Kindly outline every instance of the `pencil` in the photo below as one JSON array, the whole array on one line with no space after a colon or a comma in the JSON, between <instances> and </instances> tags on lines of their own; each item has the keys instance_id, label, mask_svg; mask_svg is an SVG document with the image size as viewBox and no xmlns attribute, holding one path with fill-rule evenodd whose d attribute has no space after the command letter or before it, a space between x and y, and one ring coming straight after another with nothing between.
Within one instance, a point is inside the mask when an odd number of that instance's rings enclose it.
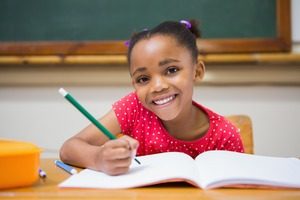
<instances>
[{"instance_id":1,"label":"pencil","mask_svg":"<svg viewBox=\"0 0 300 200\"><path fill-rule=\"evenodd\" d=\"M85 116L101 131L110 139L113 140L118 138L114 135L107 129L96 119L82 106L65 90L62 88L60 88L59 91L60 94L64 97L76 108ZM134 160L139 164L142 164L135 158Z\"/></svg>"}]
</instances>

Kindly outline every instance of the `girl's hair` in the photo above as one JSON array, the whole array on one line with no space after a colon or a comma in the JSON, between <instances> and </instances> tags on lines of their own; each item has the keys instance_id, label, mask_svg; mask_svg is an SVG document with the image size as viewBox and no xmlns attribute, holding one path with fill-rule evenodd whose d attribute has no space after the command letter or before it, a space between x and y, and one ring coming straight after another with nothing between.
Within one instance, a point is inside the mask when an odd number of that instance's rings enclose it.
<instances>
[{"instance_id":1,"label":"girl's hair","mask_svg":"<svg viewBox=\"0 0 300 200\"><path fill-rule=\"evenodd\" d=\"M197 22L194 20L190 20L189 22L191 26L189 27L188 28L186 24L179 22L171 21L167 21L160 24L152 29L148 30L146 29L140 32L133 34L128 44L128 49L127 56L128 62L130 65L131 52L135 45L140 41L144 39L150 39L152 36L157 35L163 35L170 36L177 40L178 44L186 48L190 51L192 58L194 62L197 62L198 52L198 50L196 42L196 38L200 38L200 33L197 27Z\"/></svg>"}]
</instances>

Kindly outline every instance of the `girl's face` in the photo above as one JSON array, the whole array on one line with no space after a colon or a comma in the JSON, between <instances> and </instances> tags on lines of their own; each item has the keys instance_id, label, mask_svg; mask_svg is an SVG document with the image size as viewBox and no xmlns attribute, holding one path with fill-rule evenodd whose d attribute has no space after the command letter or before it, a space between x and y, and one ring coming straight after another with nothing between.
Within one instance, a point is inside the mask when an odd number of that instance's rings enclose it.
<instances>
[{"instance_id":1,"label":"girl's face","mask_svg":"<svg viewBox=\"0 0 300 200\"><path fill-rule=\"evenodd\" d=\"M137 93L139 99L145 107L156 114L161 119L165 121L180 119L180 117L188 115L192 106L193 86L199 72L203 75L203 66L193 62L190 52L184 47L178 45L176 40L172 36L156 35L150 38L139 41L132 50L131 57L130 73L132 78L132 83Z\"/></svg>"}]
</instances>

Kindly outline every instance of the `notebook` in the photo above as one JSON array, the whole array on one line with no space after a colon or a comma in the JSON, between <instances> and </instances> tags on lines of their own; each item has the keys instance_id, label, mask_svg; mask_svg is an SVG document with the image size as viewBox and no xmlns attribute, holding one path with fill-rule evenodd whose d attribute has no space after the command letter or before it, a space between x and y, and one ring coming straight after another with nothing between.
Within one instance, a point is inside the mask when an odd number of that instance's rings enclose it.
<instances>
[{"instance_id":1,"label":"notebook","mask_svg":"<svg viewBox=\"0 0 300 200\"><path fill-rule=\"evenodd\" d=\"M64 188L90 188L113 189L131 188L140 187L162 183L169 182L185 181L196 187L204 189L209 189L221 187L259 187L263 186L272 187L277 187L300 188L300 160L296 158L273 157L240 153L228 151L208 151L201 154L195 159L186 154L178 152L169 152L150 155L137 157L141 163L141 166L133 162L128 172L124 174L115 176L111 176L104 173L88 169L84 169L79 173L71 176L60 184L59 187Z\"/></svg>"}]
</instances>

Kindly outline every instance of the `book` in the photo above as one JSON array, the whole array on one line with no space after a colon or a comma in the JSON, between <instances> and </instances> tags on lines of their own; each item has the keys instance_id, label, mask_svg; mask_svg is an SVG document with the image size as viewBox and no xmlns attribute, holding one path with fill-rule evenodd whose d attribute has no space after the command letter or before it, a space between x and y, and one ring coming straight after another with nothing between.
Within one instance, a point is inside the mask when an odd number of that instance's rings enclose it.
<instances>
[{"instance_id":1,"label":"book","mask_svg":"<svg viewBox=\"0 0 300 200\"><path fill-rule=\"evenodd\" d=\"M142 165L138 165L133 161L128 172L121 175L112 176L101 172L85 169L79 173L71 176L60 184L59 187L64 188L90 188L113 189L133 188L152 185L161 183L182 181L187 182L197 187L204 189L209 189L221 187L238 187L236 186L259 187L263 186L272 187L277 187L300 188L300 160L296 158L273 157L267 156L247 154L228 151L220 151L217 150L205 152L199 155L194 159L188 155L180 152L169 152L143 156L138 157Z\"/></svg>"}]
</instances>

